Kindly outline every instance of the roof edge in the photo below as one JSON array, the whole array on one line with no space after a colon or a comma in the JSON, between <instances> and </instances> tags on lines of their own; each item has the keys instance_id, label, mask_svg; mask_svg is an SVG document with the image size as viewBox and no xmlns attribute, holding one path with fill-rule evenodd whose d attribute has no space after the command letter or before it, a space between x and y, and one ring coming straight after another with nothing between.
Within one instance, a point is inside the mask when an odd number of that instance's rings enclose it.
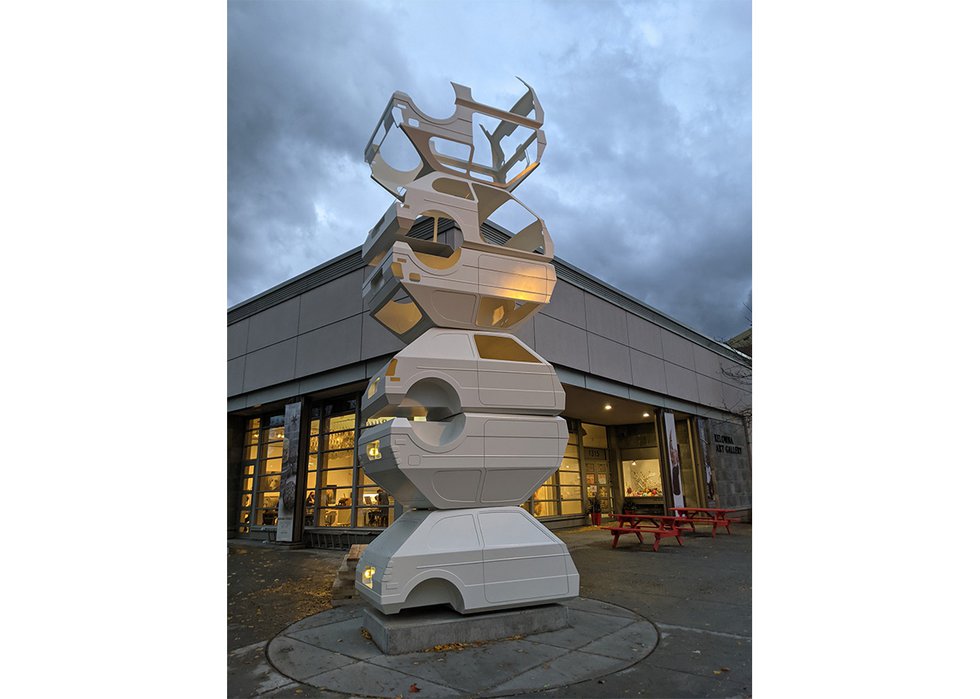
<instances>
[{"instance_id":1,"label":"roof edge","mask_svg":"<svg viewBox=\"0 0 980 699\"><path fill-rule=\"evenodd\" d=\"M724 343L709 337L638 299L556 256L553 260L558 278L583 290L615 303L663 328L683 336L701 346L741 363L751 365L752 358ZM361 247L356 247L233 306L228 309L228 325L232 324L346 274L366 266L361 256ZM489 233L491 238L498 237L501 242L513 236L507 230L488 221L482 227L485 233ZM416 237L423 232L428 238L430 217L416 223L409 235ZM455 223L450 220L440 221L439 232L455 227Z\"/></svg>"}]
</instances>

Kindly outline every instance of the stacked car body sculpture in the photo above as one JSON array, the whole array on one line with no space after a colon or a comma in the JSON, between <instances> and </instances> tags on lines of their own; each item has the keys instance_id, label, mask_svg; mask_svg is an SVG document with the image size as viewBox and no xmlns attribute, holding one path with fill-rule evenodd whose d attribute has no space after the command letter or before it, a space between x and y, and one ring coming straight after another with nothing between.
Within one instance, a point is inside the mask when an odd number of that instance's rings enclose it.
<instances>
[{"instance_id":1,"label":"stacked car body sculpture","mask_svg":"<svg viewBox=\"0 0 980 699\"><path fill-rule=\"evenodd\" d=\"M577 596L580 578L564 544L520 506L559 467L569 436L562 416L566 397L553 366L510 333L550 299L556 283L551 239L543 222L510 194L537 166L544 148L543 112L531 87L508 112L473 101L469 88L454 84L457 111L448 119L432 119L421 112L406 94L395 92L364 154L375 180L398 198L370 232L361 252L370 269L362 291L373 317L408 345L371 379L362 400L362 419L377 423L362 430L357 455L366 473L411 512L404 513L364 550L357 568L356 587L367 601L386 614L405 608L446 603L463 613L546 603ZM501 245L485 238L480 226L503 205L519 206L534 219ZM397 170L382 157L381 147L397 126L418 153L419 163L408 170ZM433 217L432 241L408 236L419 217ZM439 239L439 219L455 220L457 246ZM474 144L474 128L481 127L490 161L481 162Z\"/></svg>"}]
</instances>

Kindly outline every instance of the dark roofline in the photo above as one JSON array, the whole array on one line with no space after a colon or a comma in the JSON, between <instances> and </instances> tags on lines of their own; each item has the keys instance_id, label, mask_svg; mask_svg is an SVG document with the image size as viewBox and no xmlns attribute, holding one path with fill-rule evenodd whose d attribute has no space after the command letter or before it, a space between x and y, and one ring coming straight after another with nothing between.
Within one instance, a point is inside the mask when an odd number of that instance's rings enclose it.
<instances>
[{"instance_id":1,"label":"dark roofline","mask_svg":"<svg viewBox=\"0 0 980 699\"><path fill-rule=\"evenodd\" d=\"M606 300L717 353L742 364L751 363L751 358L736 350L707 336L561 259L556 256L553 261L558 279ZM366 266L361 256L361 247L351 250L237 304L228 309L228 325L232 324ZM480 230L489 240L503 244L512 234L490 222L485 222ZM415 224L408 235L417 238L429 238L431 234L431 218L425 218ZM456 227L452 220L440 220L439 234Z\"/></svg>"}]
</instances>

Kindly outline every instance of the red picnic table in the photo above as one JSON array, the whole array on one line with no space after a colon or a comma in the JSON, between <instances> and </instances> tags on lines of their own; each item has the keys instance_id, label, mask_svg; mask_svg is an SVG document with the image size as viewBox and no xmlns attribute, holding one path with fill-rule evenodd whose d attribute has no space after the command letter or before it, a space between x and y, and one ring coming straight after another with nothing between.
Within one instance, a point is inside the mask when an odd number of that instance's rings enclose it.
<instances>
[{"instance_id":1,"label":"red picnic table","mask_svg":"<svg viewBox=\"0 0 980 699\"><path fill-rule=\"evenodd\" d=\"M678 525L686 525L690 524L693 532L693 524L688 521L686 517L678 516L644 515L628 513L624 514L611 514L617 521L617 526L600 527L611 532L613 536L612 548L616 548L620 537L624 534L635 534L642 546L644 533L654 535L653 552L658 551L661 539L673 537L677 539L678 544L682 546L681 531Z\"/></svg>"},{"instance_id":2,"label":"red picnic table","mask_svg":"<svg viewBox=\"0 0 980 699\"><path fill-rule=\"evenodd\" d=\"M724 526L729 534L731 534L730 525L734 520L727 516L731 513L737 511L736 509L687 507L679 508L669 508L673 512L677 513L678 519L683 519L685 522L690 523L693 532L695 523L712 524L712 537L714 537L718 526Z\"/></svg>"}]
</instances>

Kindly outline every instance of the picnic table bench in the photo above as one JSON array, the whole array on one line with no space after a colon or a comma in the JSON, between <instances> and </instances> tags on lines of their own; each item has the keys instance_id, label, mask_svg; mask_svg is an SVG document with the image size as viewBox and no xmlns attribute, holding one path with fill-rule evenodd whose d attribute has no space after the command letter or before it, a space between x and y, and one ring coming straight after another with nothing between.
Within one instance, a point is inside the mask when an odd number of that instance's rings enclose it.
<instances>
[{"instance_id":1,"label":"picnic table bench","mask_svg":"<svg viewBox=\"0 0 980 699\"><path fill-rule=\"evenodd\" d=\"M642 546L644 533L654 535L653 552L658 551L661 540L667 538L676 538L679 545L683 546L681 529L677 526L678 522L685 525L684 518L672 516L625 514L612 514L617 521L617 526L600 527L609 531L613 534L612 548L616 548L620 537L625 534L635 534Z\"/></svg>"},{"instance_id":2,"label":"picnic table bench","mask_svg":"<svg viewBox=\"0 0 980 699\"><path fill-rule=\"evenodd\" d=\"M690 524L693 532L695 523L708 524L712 524L712 537L715 537L716 529L720 526L724 526L729 535L731 532L730 525L734 522L738 520L729 516L736 509L714 508L700 508L690 507L678 508L674 507L669 510L678 514L677 518Z\"/></svg>"}]
</instances>

